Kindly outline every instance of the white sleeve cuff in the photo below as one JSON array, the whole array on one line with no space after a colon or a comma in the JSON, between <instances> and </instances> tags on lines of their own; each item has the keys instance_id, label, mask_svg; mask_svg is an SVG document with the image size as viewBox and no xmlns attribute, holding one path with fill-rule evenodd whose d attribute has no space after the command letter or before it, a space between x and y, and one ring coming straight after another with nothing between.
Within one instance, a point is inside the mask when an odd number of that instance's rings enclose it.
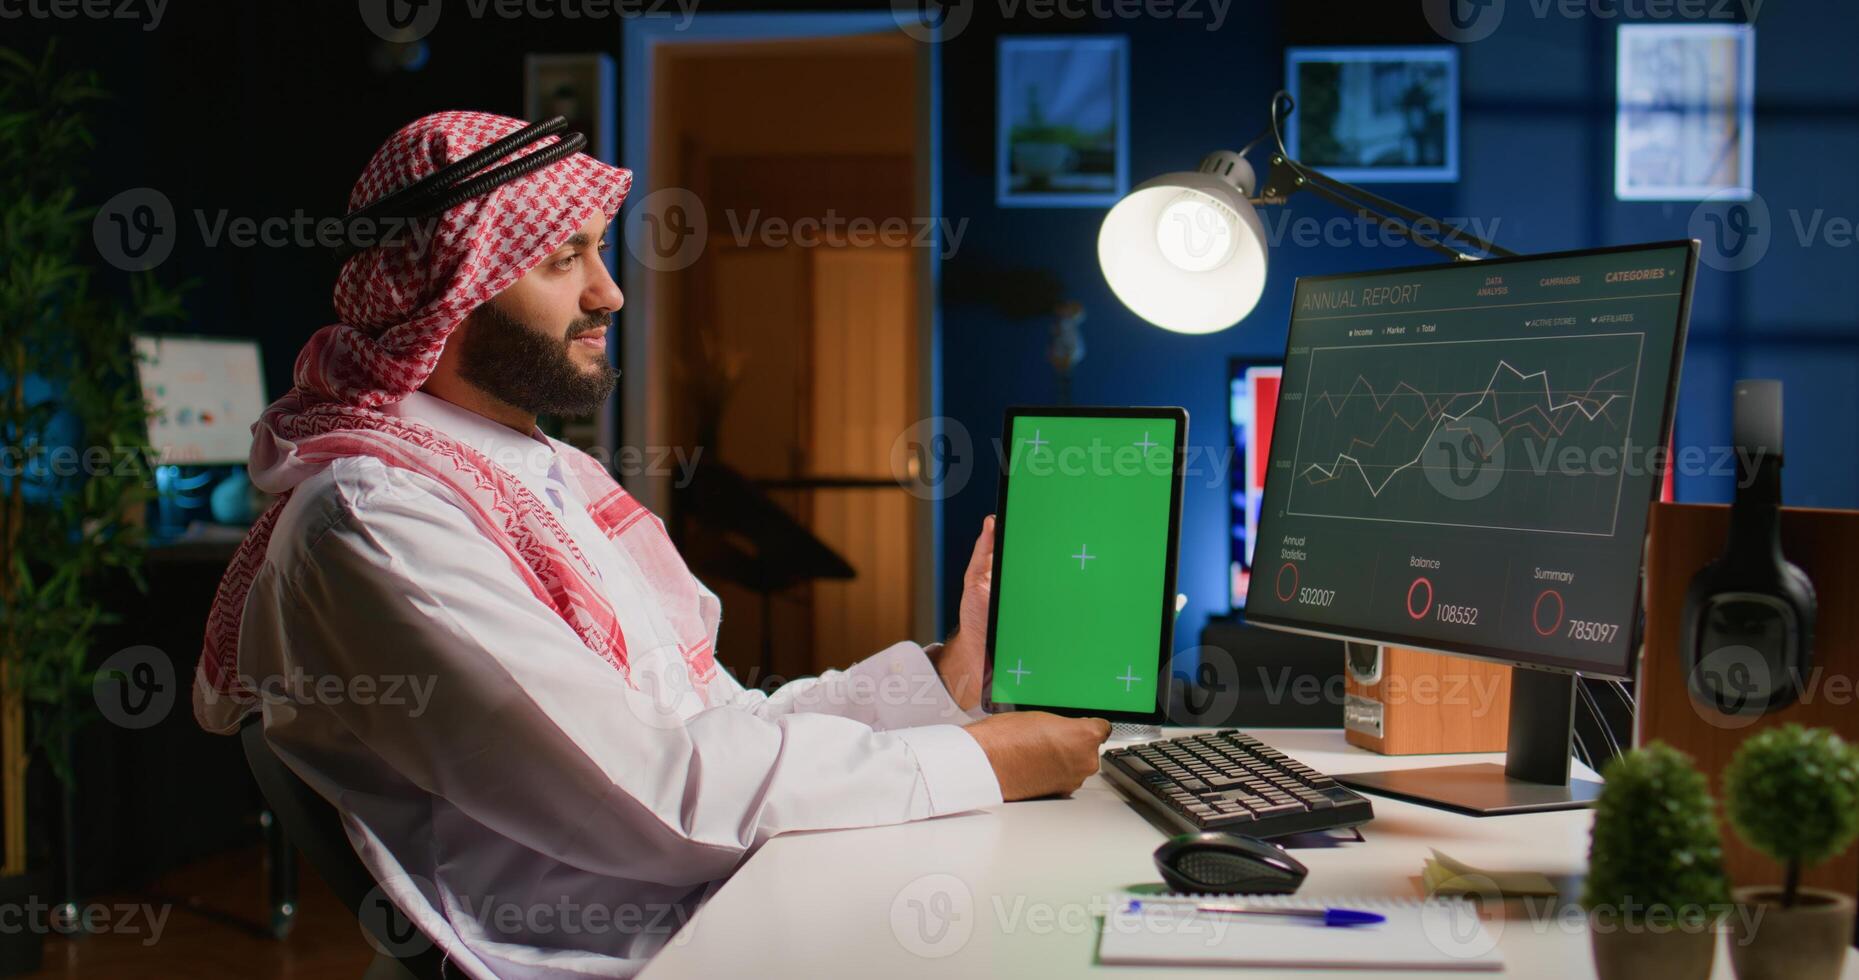
<instances>
[{"instance_id":1,"label":"white sleeve cuff","mask_svg":"<svg viewBox=\"0 0 1859 980\"><path fill-rule=\"evenodd\" d=\"M1000 786L986 755L974 738L955 725L934 725L925 727L907 728L892 733L907 744L915 757L929 798L929 817L992 806L1003 802Z\"/></svg>"},{"instance_id":2,"label":"white sleeve cuff","mask_svg":"<svg viewBox=\"0 0 1859 980\"><path fill-rule=\"evenodd\" d=\"M868 721L874 728L888 731L936 725L963 725L984 716L963 711L950 695L923 648L912 642L897 643L845 670L850 690L870 695L870 713Z\"/></svg>"}]
</instances>

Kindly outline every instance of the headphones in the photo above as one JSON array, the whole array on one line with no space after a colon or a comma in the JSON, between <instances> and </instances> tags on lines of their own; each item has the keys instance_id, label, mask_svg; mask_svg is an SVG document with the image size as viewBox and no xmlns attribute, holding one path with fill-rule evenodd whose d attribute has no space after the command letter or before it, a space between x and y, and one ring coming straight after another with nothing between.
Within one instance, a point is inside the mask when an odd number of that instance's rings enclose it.
<instances>
[{"instance_id":1,"label":"headphones","mask_svg":"<svg viewBox=\"0 0 1859 980\"><path fill-rule=\"evenodd\" d=\"M1735 383L1733 431L1738 473L1726 550L1693 578L1686 595L1681 628L1690 694L1697 703L1728 715L1756 716L1779 710L1798 699L1811 665L1816 603L1813 585L1805 573L1783 557L1780 538L1782 443L1782 385L1774 380L1742 380Z\"/></svg>"}]
</instances>

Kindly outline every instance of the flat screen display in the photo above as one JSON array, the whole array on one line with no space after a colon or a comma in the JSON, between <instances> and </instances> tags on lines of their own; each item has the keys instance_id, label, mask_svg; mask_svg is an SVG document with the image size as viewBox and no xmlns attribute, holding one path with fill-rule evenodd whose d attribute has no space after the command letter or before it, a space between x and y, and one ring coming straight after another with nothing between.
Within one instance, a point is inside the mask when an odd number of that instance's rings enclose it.
<instances>
[{"instance_id":1,"label":"flat screen display","mask_svg":"<svg viewBox=\"0 0 1859 980\"><path fill-rule=\"evenodd\" d=\"M1230 445L1228 467L1230 540L1229 544L1230 602L1234 610L1245 608L1255 556L1259 512L1263 501L1266 469L1282 371L1280 364L1257 362L1236 358L1229 362L1228 392Z\"/></svg>"},{"instance_id":2,"label":"flat screen display","mask_svg":"<svg viewBox=\"0 0 1859 980\"><path fill-rule=\"evenodd\" d=\"M1187 419L1182 409L1018 409L1008 412L1002 443L1005 461L997 523L989 643L991 657L987 696L991 708L1024 707L1124 720L1157 721L1172 636L1176 549Z\"/></svg>"},{"instance_id":3,"label":"flat screen display","mask_svg":"<svg viewBox=\"0 0 1859 980\"><path fill-rule=\"evenodd\" d=\"M1647 511L1661 487L1696 254L1696 243L1682 242L1298 280L1246 611L1249 622L1609 676L1629 675Z\"/></svg>"},{"instance_id":4,"label":"flat screen display","mask_svg":"<svg viewBox=\"0 0 1859 980\"><path fill-rule=\"evenodd\" d=\"M267 407L258 342L247 339L147 335L135 336L140 384L153 414L149 422L149 439L162 464L245 464L249 456L252 442L250 428Z\"/></svg>"}]
</instances>

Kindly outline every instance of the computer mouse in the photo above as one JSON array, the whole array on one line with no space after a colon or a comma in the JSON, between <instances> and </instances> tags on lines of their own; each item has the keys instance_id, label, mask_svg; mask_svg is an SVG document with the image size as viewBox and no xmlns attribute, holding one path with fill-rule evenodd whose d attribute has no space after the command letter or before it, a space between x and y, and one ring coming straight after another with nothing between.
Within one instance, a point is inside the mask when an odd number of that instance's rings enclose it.
<instances>
[{"instance_id":1,"label":"computer mouse","mask_svg":"<svg viewBox=\"0 0 1859 980\"><path fill-rule=\"evenodd\" d=\"M1211 832L1179 835L1165 842L1153 853L1156 865L1169 889L1182 893L1227 894L1288 894L1296 891L1307 875L1307 868L1279 845L1255 838L1226 833Z\"/></svg>"}]
</instances>

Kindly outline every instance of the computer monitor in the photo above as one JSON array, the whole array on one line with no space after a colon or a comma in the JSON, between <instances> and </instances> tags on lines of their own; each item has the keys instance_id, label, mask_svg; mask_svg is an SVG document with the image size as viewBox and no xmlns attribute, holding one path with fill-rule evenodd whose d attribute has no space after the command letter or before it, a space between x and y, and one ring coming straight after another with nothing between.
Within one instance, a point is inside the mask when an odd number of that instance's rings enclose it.
<instances>
[{"instance_id":1,"label":"computer monitor","mask_svg":"<svg viewBox=\"0 0 1859 980\"><path fill-rule=\"evenodd\" d=\"M1576 675L1629 678L1638 632L1641 557L1649 507L1662 483L1698 244L1676 242L1299 279L1297 283L1259 530L1257 581L1247 600L1248 621L1266 626L1462 655L1513 664L1507 766L1457 766L1339 779L1352 785L1480 814L1584 806L1599 787L1568 778Z\"/></svg>"},{"instance_id":2,"label":"computer monitor","mask_svg":"<svg viewBox=\"0 0 1859 980\"><path fill-rule=\"evenodd\" d=\"M157 492L150 529L156 541L182 536L191 523L212 517L214 490L248 460L252 439L250 428L267 405L258 341L250 339L171 335L138 334L134 337L140 386L152 413L148 423L149 443L156 456L155 472Z\"/></svg>"},{"instance_id":3,"label":"computer monitor","mask_svg":"<svg viewBox=\"0 0 1859 980\"><path fill-rule=\"evenodd\" d=\"M1244 358L1231 358L1228 371L1229 491L1230 556L1229 561L1230 606L1235 610L1244 610L1251 581L1260 508L1263 500L1266 468L1282 370L1279 362Z\"/></svg>"},{"instance_id":4,"label":"computer monitor","mask_svg":"<svg viewBox=\"0 0 1859 980\"><path fill-rule=\"evenodd\" d=\"M250 428L267 406L258 341L250 339L167 335L137 335L138 372L143 394L154 414L148 423L150 443L162 465L245 464L252 442Z\"/></svg>"}]
</instances>

